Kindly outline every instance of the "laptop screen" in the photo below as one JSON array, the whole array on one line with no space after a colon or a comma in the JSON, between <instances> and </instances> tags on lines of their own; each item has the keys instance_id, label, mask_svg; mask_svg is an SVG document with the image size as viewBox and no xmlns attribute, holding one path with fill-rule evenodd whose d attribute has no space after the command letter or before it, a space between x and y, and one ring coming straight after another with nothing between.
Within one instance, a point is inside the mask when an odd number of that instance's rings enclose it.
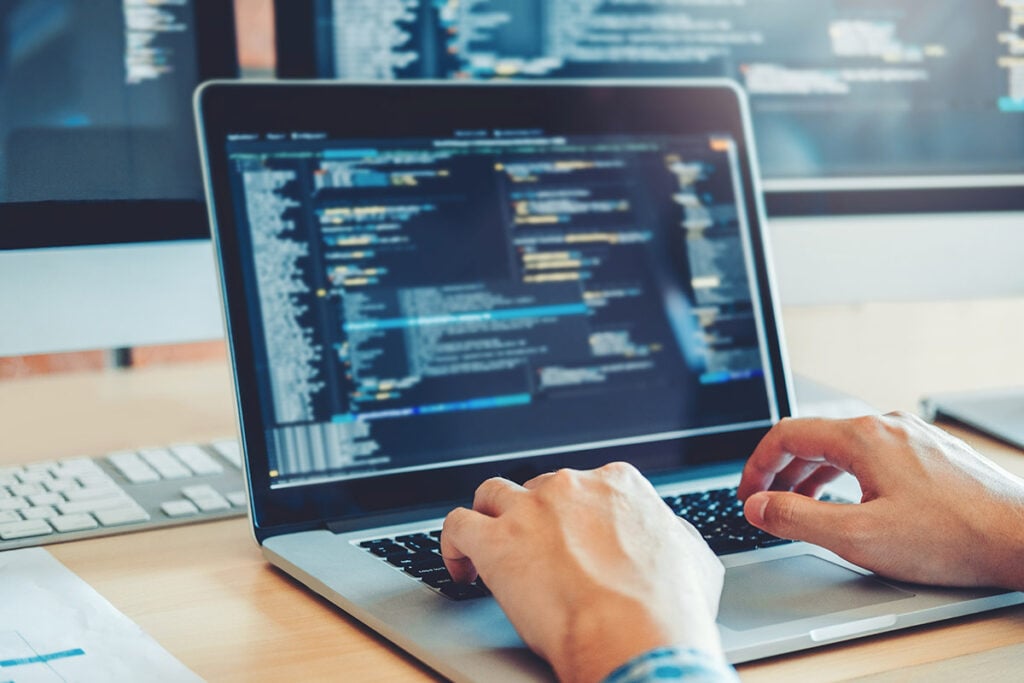
<instances>
[{"instance_id":1,"label":"laptop screen","mask_svg":"<svg viewBox=\"0 0 1024 683\"><path fill-rule=\"evenodd\" d=\"M272 487L526 456L646 439L663 439L770 424L776 417L767 360L734 142L727 134L574 136L570 130L457 130L441 138L332 139L325 133L239 135L228 144L235 204L244 247L252 319L258 322L259 386L268 444Z\"/></svg>"},{"instance_id":2,"label":"laptop screen","mask_svg":"<svg viewBox=\"0 0 1024 683\"><path fill-rule=\"evenodd\" d=\"M660 448L656 468L682 465L687 443L727 444L729 435L741 435L744 449L789 410L750 163L735 90L717 88L729 110L709 111L690 122L670 100L686 89L626 87L602 91L606 109L591 106L601 88L551 85L538 88L435 86L221 86L205 109L208 155L243 424L254 490L293 507L356 513L469 495L482 478L524 465L535 471L605 462ZM641 123L616 101L646 100L654 118ZM744 458L750 450L711 457Z\"/></svg>"}]
</instances>

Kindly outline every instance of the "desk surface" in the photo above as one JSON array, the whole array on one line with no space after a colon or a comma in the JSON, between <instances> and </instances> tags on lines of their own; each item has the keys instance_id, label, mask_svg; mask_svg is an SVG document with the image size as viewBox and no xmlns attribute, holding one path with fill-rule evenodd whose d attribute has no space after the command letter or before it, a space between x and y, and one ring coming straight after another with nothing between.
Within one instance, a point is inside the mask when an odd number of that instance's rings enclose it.
<instances>
[{"instance_id":1,"label":"desk surface","mask_svg":"<svg viewBox=\"0 0 1024 683\"><path fill-rule=\"evenodd\" d=\"M434 680L427 670L263 561L243 519L48 546L51 552L198 674L212 681L251 680ZM232 433L234 417L225 363L48 378L0 383L0 415L4 416L4 439L0 447L0 464L107 452L120 449L223 437ZM1016 676L1024 660L1024 606L741 666L743 680L840 680L862 677L877 680L956 673L958 678L1012 671ZM878 380L864 397L878 406L911 409L918 392L965 388L970 376L946 372L958 348L978 350L966 339L950 352L949 340L935 339L924 359L906 344L873 342L865 328L889 340L914 330L906 339L919 339L921 319L899 305L787 312L794 366L811 368L814 378L842 389L857 389L849 363L826 362L817 340L829 338L834 359L884 348L884 353L867 361ZM1007 332L1005 316L1020 312L1021 302L996 302L979 309L953 305L960 318L1001 319L1000 351L987 351L970 361L980 375L992 378L978 363L1001 364L1024 347L1021 322ZM1024 475L1024 454L972 434L957 432L1006 468ZM932 378L947 378L943 386L909 386L901 368ZM1018 356L1008 383L1024 384L1024 364ZM841 333L844 325L859 332L846 338Z\"/></svg>"}]
</instances>

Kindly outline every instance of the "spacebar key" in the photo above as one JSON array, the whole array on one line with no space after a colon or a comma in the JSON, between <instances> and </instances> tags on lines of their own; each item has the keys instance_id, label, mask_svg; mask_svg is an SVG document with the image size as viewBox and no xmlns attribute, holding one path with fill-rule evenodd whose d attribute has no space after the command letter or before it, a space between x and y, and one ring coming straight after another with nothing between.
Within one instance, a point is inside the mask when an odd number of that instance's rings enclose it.
<instances>
[{"instance_id":1,"label":"spacebar key","mask_svg":"<svg viewBox=\"0 0 1024 683\"><path fill-rule=\"evenodd\" d=\"M10 540L34 536L46 535L52 533L53 529L48 523L43 520L28 520L24 521L14 522L0 524L0 539L5 540Z\"/></svg>"}]
</instances>

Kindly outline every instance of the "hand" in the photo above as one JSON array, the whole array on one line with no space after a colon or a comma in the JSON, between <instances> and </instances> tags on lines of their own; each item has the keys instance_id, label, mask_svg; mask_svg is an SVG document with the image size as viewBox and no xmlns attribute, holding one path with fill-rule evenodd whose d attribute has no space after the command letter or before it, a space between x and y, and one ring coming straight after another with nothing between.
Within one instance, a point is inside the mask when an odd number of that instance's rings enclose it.
<instances>
[{"instance_id":1,"label":"hand","mask_svg":"<svg viewBox=\"0 0 1024 683\"><path fill-rule=\"evenodd\" d=\"M805 540L831 550L859 566L898 580L949 586L994 586L1024 590L1024 482L982 457L963 442L913 416L900 413L852 420L784 419L767 434L746 464L739 490L747 519L756 526L781 537ZM860 505L833 504L815 500L822 487L845 471L857 477L864 495Z\"/></svg>"},{"instance_id":2,"label":"hand","mask_svg":"<svg viewBox=\"0 0 1024 683\"><path fill-rule=\"evenodd\" d=\"M527 645L550 662L562 681L598 681L634 657L660 646L683 645L716 654L721 652L715 620L725 569L693 528L674 515L647 480L629 465L615 463L589 472L565 470L540 476L521 487L504 479L489 479L478 488L472 510L461 508L450 513L444 523L440 546L449 571L456 581L471 582L479 573Z\"/></svg>"}]
</instances>

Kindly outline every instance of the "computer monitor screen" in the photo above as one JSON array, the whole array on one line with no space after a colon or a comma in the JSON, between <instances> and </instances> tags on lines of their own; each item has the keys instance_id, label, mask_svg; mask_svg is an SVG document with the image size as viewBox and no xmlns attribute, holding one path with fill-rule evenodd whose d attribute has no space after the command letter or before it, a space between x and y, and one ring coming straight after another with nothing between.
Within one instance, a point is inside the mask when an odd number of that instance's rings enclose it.
<instances>
[{"instance_id":1,"label":"computer monitor screen","mask_svg":"<svg viewBox=\"0 0 1024 683\"><path fill-rule=\"evenodd\" d=\"M610 0L278 0L278 73L284 77L313 76L349 79L450 78L615 78L725 76L739 80L750 96L770 213L784 215L1024 208L1024 3L1008 0L660 0L627 3Z\"/></svg>"},{"instance_id":2,"label":"computer monitor screen","mask_svg":"<svg viewBox=\"0 0 1024 683\"><path fill-rule=\"evenodd\" d=\"M189 332L188 309L200 309L216 323L216 295L209 246L183 245L190 240L208 240L209 233L191 105L195 85L209 78L238 76L232 0L10 0L0 4L0 272L0 311L10 328L0 341L0 354L26 353L189 339L216 336L218 325L202 324L211 334ZM195 256L204 251L204 273L194 275ZM138 248L138 242L172 246L169 251ZM133 325L145 328L139 336L115 331ZM192 302L169 302L184 292L195 296ZM93 327L114 331L107 342L103 334L90 334ZM207 296L186 280L203 280ZM161 317L154 326L147 323L154 312Z\"/></svg>"}]
</instances>

